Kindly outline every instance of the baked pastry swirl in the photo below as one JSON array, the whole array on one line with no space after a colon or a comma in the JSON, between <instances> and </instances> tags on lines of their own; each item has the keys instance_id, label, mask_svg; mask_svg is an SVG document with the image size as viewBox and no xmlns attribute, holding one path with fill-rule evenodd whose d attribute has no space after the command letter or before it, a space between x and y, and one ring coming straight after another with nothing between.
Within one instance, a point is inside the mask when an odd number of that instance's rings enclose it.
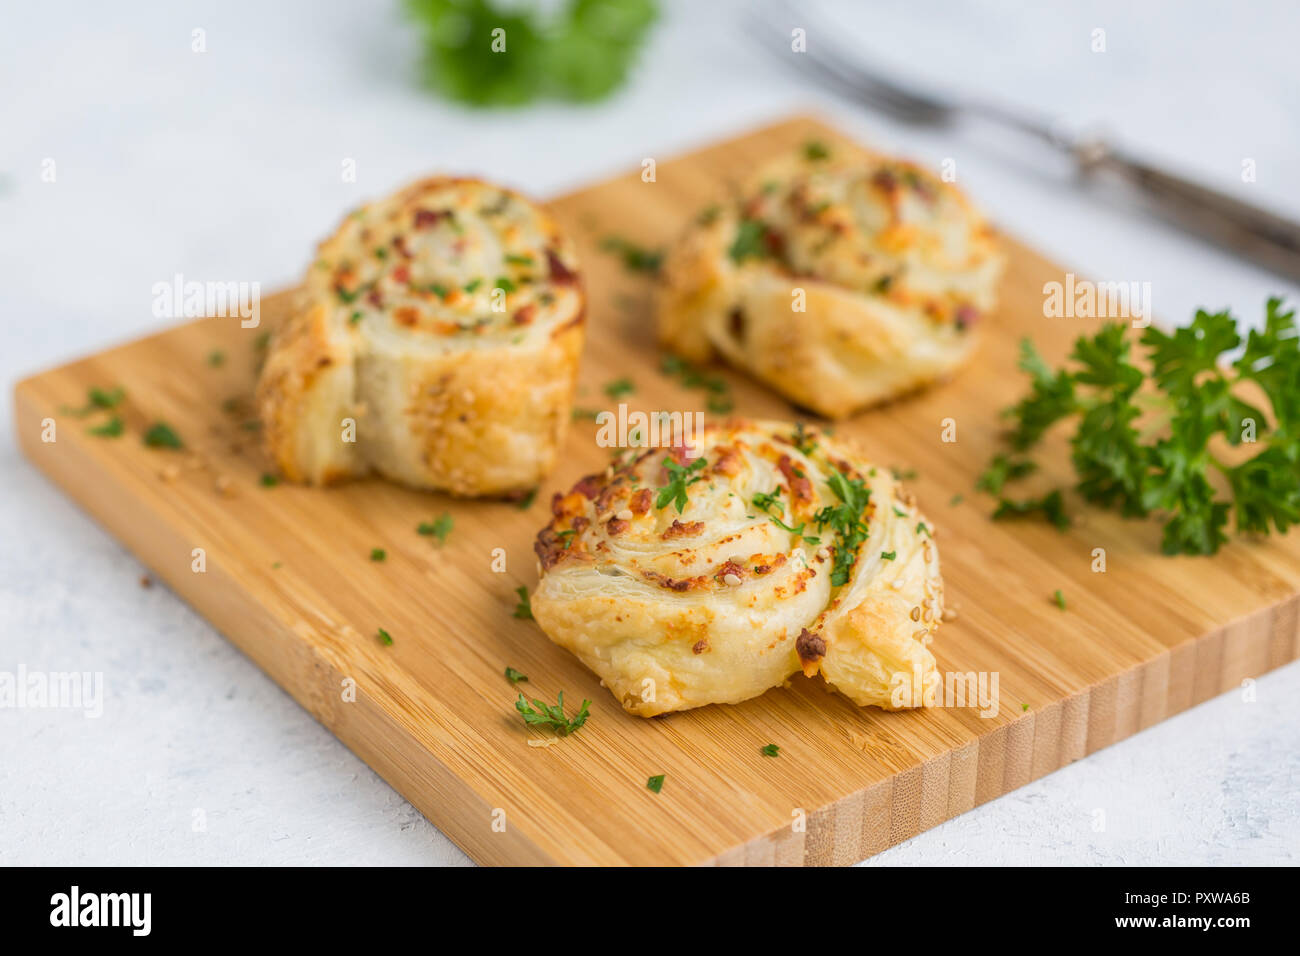
<instances>
[{"instance_id":1,"label":"baked pastry swirl","mask_svg":"<svg viewBox=\"0 0 1300 956\"><path fill-rule=\"evenodd\" d=\"M466 495L505 495L531 489L550 469L569 419L584 323L584 295L573 249L544 211L511 191L471 179L433 178L415 183L388 199L357 209L322 245L306 277L297 307L272 341L256 393L267 447L277 466L290 480L323 483L372 471L414 487Z\"/></svg>"},{"instance_id":2,"label":"baked pastry swirl","mask_svg":"<svg viewBox=\"0 0 1300 956\"><path fill-rule=\"evenodd\" d=\"M854 146L808 143L798 156L780 160L762 172L730 202L703 213L666 257L657 308L659 337L664 345L688 359L703 361L716 354L777 390L795 404L836 419L924 385L952 371L970 356L979 319L993 307L1003 264L992 230L956 188L915 164L866 152Z\"/></svg>"},{"instance_id":3,"label":"baked pastry swirl","mask_svg":"<svg viewBox=\"0 0 1300 956\"><path fill-rule=\"evenodd\" d=\"M532 614L550 639L578 655L630 712L646 717L713 703L738 703L782 684L797 671L817 675L859 705L891 709L920 705L937 666L927 645L942 616L943 586L929 524L888 470L874 467L851 448L816 430L774 422L741 422L705 428L695 447L630 453L604 473L585 477L552 502L553 519L535 539L542 577L531 600Z\"/></svg>"}]
</instances>

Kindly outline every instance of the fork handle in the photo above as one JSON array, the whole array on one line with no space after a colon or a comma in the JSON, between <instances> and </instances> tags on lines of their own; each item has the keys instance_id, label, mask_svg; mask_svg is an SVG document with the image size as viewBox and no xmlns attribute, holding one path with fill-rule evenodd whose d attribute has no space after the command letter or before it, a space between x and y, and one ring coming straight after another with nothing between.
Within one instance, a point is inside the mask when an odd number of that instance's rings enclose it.
<instances>
[{"instance_id":1,"label":"fork handle","mask_svg":"<svg viewBox=\"0 0 1300 956\"><path fill-rule=\"evenodd\" d=\"M1081 169L1086 174L1101 172L1114 174L1149 198L1159 212L1186 228L1252 260L1261 266L1300 281L1300 223L1277 215L1227 194L1158 168L1098 143L1087 143L1074 150Z\"/></svg>"}]
</instances>

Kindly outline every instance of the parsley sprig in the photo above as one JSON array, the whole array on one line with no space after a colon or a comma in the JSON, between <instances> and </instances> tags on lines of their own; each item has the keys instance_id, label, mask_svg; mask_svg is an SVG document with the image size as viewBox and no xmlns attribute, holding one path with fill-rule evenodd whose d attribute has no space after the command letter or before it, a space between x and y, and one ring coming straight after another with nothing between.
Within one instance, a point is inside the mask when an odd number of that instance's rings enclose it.
<instances>
[{"instance_id":1,"label":"parsley sprig","mask_svg":"<svg viewBox=\"0 0 1300 956\"><path fill-rule=\"evenodd\" d=\"M669 457L664 457L663 464L669 475L667 483L660 488L655 503L656 510L665 508L670 502L674 504L678 513L682 513L688 501L687 487L703 479L703 475L697 473L706 467L706 460L701 456L687 465L680 465Z\"/></svg>"},{"instance_id":2,"label":"parsley sprig","mask_svg":"<svg viewBox=\"0 0 1300 956\"><path fill-rule=\"evenodd\" d=\"M540 11L531 6L490 0L405 0L408 14L422 28L424 48L423 77L426 84L452 99L480 107L523 104L544 97L575 101L596 101L609 95L625 81L658 11L654 0L605 0L598 4L582 0L543 5Z\"/></svg>"},{"instance_id":3,"label":"parsley sprig","mask_svg":"<svg viewBox=\"0 0 1300 956\"><path fill-rule=\"evenodd\" d=\"M1162 549L1167 554L1214 554L1226 541L1230 513L1238 533L1282 533L1300 521L1300 328L1279 297L1267 301L1264 328L1250 331L1239 358L1227 363L1226 358L1244 345L1232 313L1198 311L1190 325L1169 334L1149 326L1141 336L1149 373L1133 360L1123 324L1109 323L1093 336L1078 338L1070 357L1076 368L1052 370L1028 341L1022 342L1020 367L1032 377L1029 394L1006 412L1013 424L1006 441L1022 457L1058 422L1073 419L1076 427L1070 441L1077 491L1088 501L1133 517L1157 514L1165 519ZM1067 524L1059 490L1037 499L1000 499L995 518L1040 511L1061 528ZM981 487L1000 495L1002 484L1026 474L1031 462L1002 458L981 477ZM1231 446L1258 445L1251 458L1226 460L1210 449L1216 437ZM1243 386L1254 387L1269 401L1269 414L1242 396ZM1218 496L1222 486L1231 493L1231 502Z\"/></svg>"},{"instance_id":4,"label":"parsley sprig","mask_svg":"<svg viewBox=\"0 0 1300 956\"><path fill-rule=\"evenodd\" d=\"M563 708L564 691L559 691L556 705L550 705L539 699L533 699L531 706L521 692L515 704L517 710L529 726L539 726L550 727L560 736L566 736L575 732L583 726L589 717L589 706L592 701L584 699L577 713L570 719L565 716Z\"/></svg>"},{"instance_id":5,"label":"parsley sprig","mask_svg":"<svg viewBox=\"0 0 1300 956\"><path fill-rule=\"evenodd\" d=\"M861 545L869 536L869 528L863 519L870 497L870 490L861 479L854 479L839 471L832 471L827 484L840 503L825 506L813 516L819 530L830 528L835 535L834 556L831 578L832 586L841 586L849 581Z\"/></svg>"},{"instance_id":6,"label":"parsley sprig","mask_svg":"<svg viewBox=\"0 0 1300 956\"><path fill-rule=\"evenodd\" d=\"M755 493L751 499L751 503L755 509L765 514L779 528L791 534L799 536L815 546L820 543L819 537L804 535L805 521L794 527L786 524L784 520L786 512L785 507L781 500L782 487L778 486L770 493Z\"/></svg>"}]
</instances>

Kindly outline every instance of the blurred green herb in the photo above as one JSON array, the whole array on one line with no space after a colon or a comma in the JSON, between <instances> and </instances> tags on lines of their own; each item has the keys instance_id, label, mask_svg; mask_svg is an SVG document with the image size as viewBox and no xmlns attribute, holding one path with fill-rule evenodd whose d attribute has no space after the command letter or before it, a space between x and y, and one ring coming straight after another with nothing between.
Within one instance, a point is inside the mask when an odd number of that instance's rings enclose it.
<instances>
[{"instance_id":1,"label":"blurred green herb","mask_svg":"<svg viewBox=\"0 0 1300 956\"><path fill-rule=\"evenodd\" d=\"M625 82L640 46L658 13L655 0L569 0L557 9L547 4L548 17L537 6L479 0L406 0L407 13L423 32L423 81L427 86L452 99L477 107L518 106L543 98L588 102L603 99Z\"/></svg>"},{"instance_id":2,"label":"blurred green herb","mask_svg":"<svg viewBox=\"0 0 1300 956\"><path fill-rule=\"evenodd\" d=\"M179 449L183 448L183 443L177 434L170 426L163 422L156 422L145 433L143 439L144 444L149 447Z\"/></svg>"}]
</instances>

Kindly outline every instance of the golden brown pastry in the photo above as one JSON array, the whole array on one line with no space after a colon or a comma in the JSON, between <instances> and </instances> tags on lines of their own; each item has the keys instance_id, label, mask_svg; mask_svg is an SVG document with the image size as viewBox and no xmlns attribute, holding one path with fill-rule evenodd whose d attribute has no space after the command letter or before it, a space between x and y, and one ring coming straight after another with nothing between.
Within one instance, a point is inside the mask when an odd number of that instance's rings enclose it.
<instances>
[{"instance_id":1,"label":"golden brown pastry","mask_svg":"<svg viewBox=\"0 0 1300 956\"><path fill-rule=\"evenodd\" d=\"M269 453L288 479L315 484L373 472L413 487L465 495L505 495L533 488L551 468L569 418L584 324L584 296L573 248L546 213L516 193L472 179L430 178L352 213L319 249L294 312L274 338L259 381L257 399Z\"/></svg>"},{"instance_id":2,"label":"golden brown pastry","mask_svg":"<svg viewBox=\"0 0 1300 956\"><path fill-rule=\"evenodd\" d=\"M764 382L796 404L831 418L841 418L929 383L958 367L971 354L979 319L992 308L1003 265L992 230L956 188L914 164L873 154L852 146L810 143L798 154L767 167L728 204L705 211L666 257L658 306L658 333L663 344L686 358L701 362L716 354Z\"/></svg>"},{"instance_id":3,"label":"golden brown pastry","mask_svg":"<svg viewBox=\"0 0 1300 956\"><path fill-rule=\"evenodd\" d=\"M738 703L782 684L796 671L817 675L861 706L918 707L937 666L927 644L942 615L943 590L937 551L926 521L888 470L874 467L848 446L818 431L775 422L734 422L706 428L694 447L632 453L603 474L585 477L567 494L554 496L552 521L536 538L542 578L531 600L532 613L549 638L578 655L630 712L644 717L714 703Z\"/></svg>"}]
</instances>

